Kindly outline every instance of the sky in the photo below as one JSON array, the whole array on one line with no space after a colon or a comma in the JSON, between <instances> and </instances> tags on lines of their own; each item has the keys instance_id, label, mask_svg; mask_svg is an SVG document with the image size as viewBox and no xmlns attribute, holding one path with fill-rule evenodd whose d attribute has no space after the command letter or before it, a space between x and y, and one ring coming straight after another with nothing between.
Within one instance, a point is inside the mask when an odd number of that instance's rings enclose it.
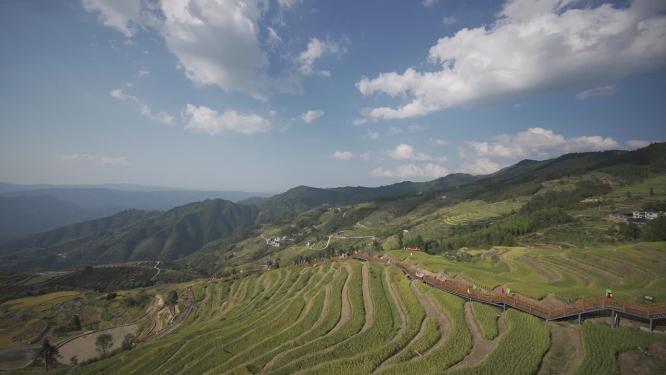
<instances>
[{"instance_id":1,"label":"sky","mask_svg":"<svg viewBox=\"0 0 666 375\"><path fill-rule=\"evenodd\" d=\"M274 193L299 185L322 187L383 185L405 180L424 181L459 172L486 175L523 159L545 159L572 152L638 148L666 138L666 1L491 0L329 0L7 0L0 2L0 182L78 184L127 183L206 189L234 189Z\"/></svg>"}]
</instances>

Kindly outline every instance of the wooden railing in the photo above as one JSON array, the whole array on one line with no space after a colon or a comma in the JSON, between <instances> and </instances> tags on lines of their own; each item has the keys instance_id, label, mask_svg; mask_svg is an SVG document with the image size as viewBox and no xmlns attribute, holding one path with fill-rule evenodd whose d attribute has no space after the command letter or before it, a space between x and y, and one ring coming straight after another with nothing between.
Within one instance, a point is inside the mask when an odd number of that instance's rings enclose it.
<instances>
[{"instance_id":1,"label":"wooden railing","mask_svg":"<svg viewBox=\"0 0 666 375\"><path fill-rule=\"evenodd\" d=\"M538 302L531 301L513 293L511 294L489 292L479 289L472 288L460 282L448 279L440 280L426 274L422 277L416 277L417 272L424 273L411 264L393 259L389 261L364 253L356 253L351 257L363 260L395 265L412 278L419 279L433 287L467 299L494 305L511 307L547 320L559 319L597 311L612 311L647 320L666 319L666 305L662 304L647 305L625 300L621 300L602 297L578 300L573 303L560 307L550 307Z\"/></svg>"}]
</instances>

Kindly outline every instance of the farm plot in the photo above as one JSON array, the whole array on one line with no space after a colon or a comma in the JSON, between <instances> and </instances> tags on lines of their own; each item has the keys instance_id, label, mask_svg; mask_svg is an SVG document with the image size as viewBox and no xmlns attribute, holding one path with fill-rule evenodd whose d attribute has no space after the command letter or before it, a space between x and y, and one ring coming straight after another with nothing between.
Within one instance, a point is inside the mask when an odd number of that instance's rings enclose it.
<instances>
[{"instance_id":1,"label":"farm plot","mask_svg":"<svg viewBox=\"0 0 666 375\"><path fill-rule=\"evenodd\" d=\"M551 348L551 326L532 316L510 309L506 311L465 300L406 277L396 266L347 260L324 263L316 267L288 267L232 281L213 281L203 287L196 317L188 321L171 334L102 360L69 370L75 374L120 373L125 374L364 374L402 374L409 373L432 374L537 374L546 357L551 368L561 354L562 341ZM617 369L617 354L666 340L656 335L637 331L614 330L597 323L585 323L578 338L586 352L578 373L614 373ZM517 252L504 258L517 273L534 276L532 271L521 270L524 252ZM540 261L546 255L536 252L529 261Z\"/></svg>"}]
</instances>

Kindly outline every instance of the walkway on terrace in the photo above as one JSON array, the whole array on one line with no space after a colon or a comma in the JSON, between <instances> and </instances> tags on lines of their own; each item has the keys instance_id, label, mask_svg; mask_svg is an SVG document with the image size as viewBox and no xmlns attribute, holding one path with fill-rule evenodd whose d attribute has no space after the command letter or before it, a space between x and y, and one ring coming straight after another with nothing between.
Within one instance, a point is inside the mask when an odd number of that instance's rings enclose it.
<instances>
[{"instance_id":1,"label":"walkway on terrace","mask_svg":"<svg viewBox=\"0 0 666 375\"><path fill-rule=\"evenodd\" d=\"M430 286L466 299L505 308L510 307L546 320L556 320L570 318L578 318L580 323L583 314L610 312L614 319L619 316L642 321L649 321L651 331L654 326L654 322L660 320L666 320L666 305L661 304L647 305L625 300L611 299L603 297L578 300L571 304L561 307L550 307L540 303L529 301L514 294L492 293L470 288L462 283L452 280L439 280L425 273L408 263L392 259L387 260L363 253L358 253L350 256L354 259L394 265L400 268L405 274L414 279L419 279Z\"/></svg>"}]
</instances>

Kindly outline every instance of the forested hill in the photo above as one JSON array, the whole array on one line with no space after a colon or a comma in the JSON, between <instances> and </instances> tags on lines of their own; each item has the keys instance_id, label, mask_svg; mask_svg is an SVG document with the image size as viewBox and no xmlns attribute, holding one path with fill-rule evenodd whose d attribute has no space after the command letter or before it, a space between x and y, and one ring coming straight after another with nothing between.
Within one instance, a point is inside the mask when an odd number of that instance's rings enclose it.
<instances>
[{"instance_id":1,"label":"forested hill","mask_svg":"<svg viewBox=\"0 0 666 375\"><path fill-rule=\"evenodd\" d=\"M374 188L350 187L323 189L300 186L267 199L243 204L217 199L183 205L165 212L130 210L107 218L80 223L15 241L0 247L0 263L4 269L63 269L81 265L123 262L130 260L180 260L210 272L248 264L256 265L281 259L318 256L346 249L365 249L369 238L374 238L372 246L391 250L407 244L423 247L432 252L449 252L465 247L511 246L532 241L602 242L623 241L640 237L643 231L648 238L655 238L653 225L641 230L620 227L607 219L611 213L649 207L662 207L666 194L662 187L666 178L666 144L658 143L639 150L575 153L544 161L525 160L490 175L476 176L457 174L422 183L406 182ZM336 237L358 237L358 243L349 241L342 245L336 244ZM595 203L595 210L590 210L585 200ZM269 239L285 238L280 244Z\"/></svg>"},{"instance_id":2,"label":"forested hill","mask_svg":"<svg viewBox=\"0 0 666 375\"><path fill-rule=\"evenodd\" d=\"M398 198L402 196L410 196L438 191L442 191L471 183L477 180L477 176L461 173L457 173L426 182L412 182L408 181L377 187L360 187L316 188L305 186L298 186L285 192L263 200L254 200L250 201L261 208L260 220L267 223L289 219L297 212L323 205L344 205L390 198Z\"/></svg>"},{"instance_id":3,"label":"forested hill","mask_svg":"<svg viewBox=\"0 0 666 375\"><path fill-rule=\"evenodd\" d=\"M252 206L237 205L232 202L219 199L215 199L181 206L163 213L153 214L132 211L123 213L92 223L83 223L31 237L6 245L3 250L2 265L3 269L33 269L38 268L61 269L86 264L114 263L135 260L175 260L186 256L200 249L204 244L214 241L232 241L245 237L246 231L254 226L259 210Z\"/></svg>"}]
</instances>

